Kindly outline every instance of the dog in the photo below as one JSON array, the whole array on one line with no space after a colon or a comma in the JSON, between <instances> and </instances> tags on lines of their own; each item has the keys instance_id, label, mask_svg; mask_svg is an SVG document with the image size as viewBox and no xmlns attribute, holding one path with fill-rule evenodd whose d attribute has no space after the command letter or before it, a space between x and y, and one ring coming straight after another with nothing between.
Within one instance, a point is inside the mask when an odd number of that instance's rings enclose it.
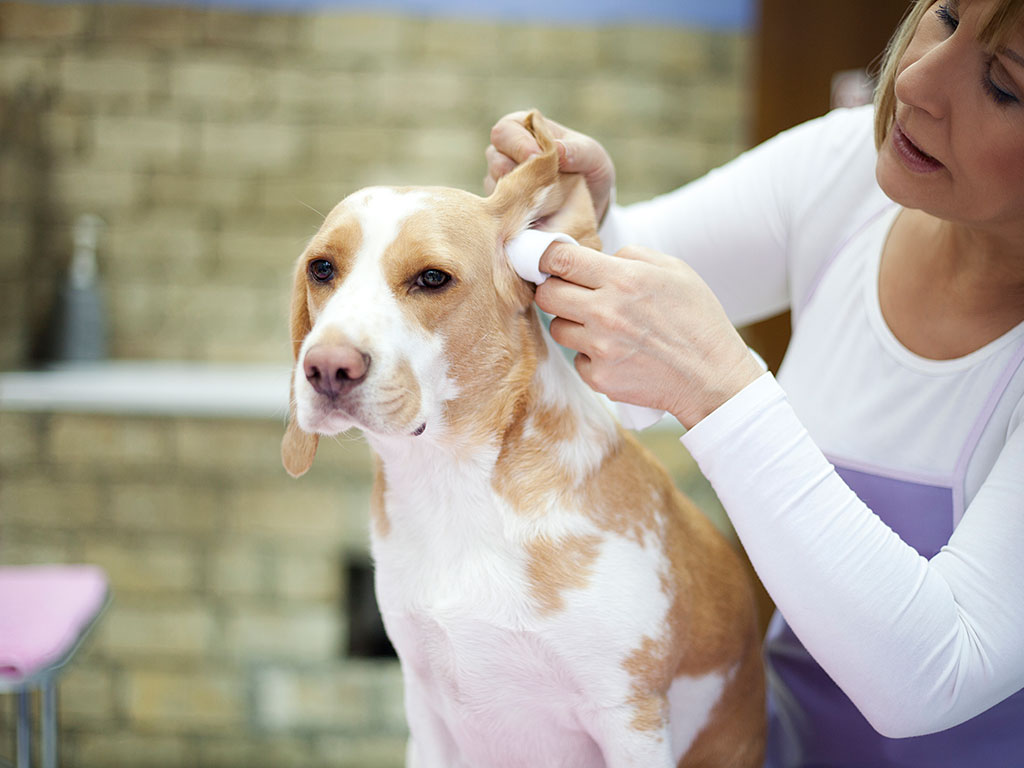
<instances>
[{"instance_id":1,"label":"dog","mask_svg":"<svg viewBox=\"0 0 1024 768\"><path fill-rule=\"evenodd\" d=\"M599 248L591 200L581 177L559 173L552 135L536 111L527 120L542 150L502 179L488 198L441 187L369 188L353 193L333 209L296 264L291 312L294 367L290 417L281 448L284 467L296 477L312 466L319 436L359 428L377 456L370 533L379 608L402 665L409 730L407 765L415 768L761 766L764 736L764 684L754 598L740 558L707 520L673 485L668 475L581 380L542 326L532 301L534 287L516 275L505 256L505 243L537 222Z\"/></svg>"}]
</instances>

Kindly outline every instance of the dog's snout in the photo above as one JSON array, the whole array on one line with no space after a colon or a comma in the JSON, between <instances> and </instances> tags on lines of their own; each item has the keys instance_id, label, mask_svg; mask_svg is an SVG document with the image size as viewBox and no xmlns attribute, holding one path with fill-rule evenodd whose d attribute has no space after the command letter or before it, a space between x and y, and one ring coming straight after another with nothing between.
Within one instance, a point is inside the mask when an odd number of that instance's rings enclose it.
<instances>
[{"instance_id":1,"label":"dog's snout","mask_svg":"<svg viewBox=\"0 0 1024 768\"><path fill-rule=\"evenodd\" d=\"M370 356L354 347L346 345L317 344L310 348L306 353L304 360L304 373L311 386L320 394L331 397L341 394L361 383L366 377L370 364Z\"/></svg>"}]
</instances>

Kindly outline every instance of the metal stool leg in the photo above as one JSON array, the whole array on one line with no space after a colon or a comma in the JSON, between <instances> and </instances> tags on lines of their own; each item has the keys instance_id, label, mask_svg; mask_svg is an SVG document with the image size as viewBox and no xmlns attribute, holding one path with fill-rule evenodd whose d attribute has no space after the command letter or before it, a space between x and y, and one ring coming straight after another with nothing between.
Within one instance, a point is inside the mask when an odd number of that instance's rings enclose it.
<instances>
[{"instance_id":1,"label":"metal stool leg","mask_svg":"<svg viewBox=\"0 0 1024 768\"><path fill-rule=\"evenodd\" d=\"M41 728L42 746L42 768L57 768L58 763L57 754L58 747L57 732L57 686L56 677L51 677L42 688L42 724Z\"/></svg>"},{"instance_id":2,"label":"metal stool leg","mask_svg":"<svg viewBox=\"0 0 1024 768\"><path fill-rule=\"evenodd\" d=\"M32 736L30 705L30 693L26 688L17 693L18 704L17 727L17 768L30 768L30 748Z\"/></svg>"}]
</instances>

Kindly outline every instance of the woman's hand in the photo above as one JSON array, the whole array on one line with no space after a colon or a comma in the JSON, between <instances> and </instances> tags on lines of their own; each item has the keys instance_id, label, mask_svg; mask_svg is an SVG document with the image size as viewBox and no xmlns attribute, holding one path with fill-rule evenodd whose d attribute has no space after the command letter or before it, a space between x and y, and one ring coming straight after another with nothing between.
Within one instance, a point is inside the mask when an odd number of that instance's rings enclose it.
<instances>
[{"instance_id":1,"label":"woman's hand","mask_svg":"<svg viewBox=\"0 0 1024 768\"><path fill-rule=\"evenodd\" d=\"M595 140L544 117L557 141L560 170L567 173L579 173L583 175L594 203L597 221L602 222L608 208L615 181L614 166L606 150ZM491 130L491 143L485 152L489 168L484 183L486 193L490 194L499 179L532 155L539 153L540 149L534 138L525 128L524 123L528 111L513 112L500 119Z\"/></svg>"},{"instance_id":2,"label":"woman's hand","mask_svg":"<svg viewBox=\"0 0 1024 768\"><path fill-rule=\"evenodd\" d=\"M577 350L576 367L586 384L616 400L670 411L688 430L764 372L725 315L724 310L708 286L684 262L646 248L626 247L613 257L582 246L554 242L540 260L540 269L553 275L536 289L536 303L546 312L556 316L551 325L551 334L559 344Z\"/></svg>"}]
</instances>

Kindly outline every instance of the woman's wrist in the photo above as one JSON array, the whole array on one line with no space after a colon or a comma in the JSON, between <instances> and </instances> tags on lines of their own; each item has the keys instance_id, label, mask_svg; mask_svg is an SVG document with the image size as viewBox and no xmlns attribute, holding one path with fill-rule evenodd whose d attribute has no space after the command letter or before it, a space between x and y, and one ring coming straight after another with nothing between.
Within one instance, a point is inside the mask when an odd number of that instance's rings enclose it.
<instances>
[{"instance_id":1,"label":"woman's wrist","mask_svg":"<svg viewBox=\"0 0 1024 768\"><path fill-rule=\"evenodd\" d=\"M745 348L743 353L732 366L716 367L697 392L692 391L678 405L668 410L688 431L764 374L767 369Z\"/></svg>"}]
</instances>

